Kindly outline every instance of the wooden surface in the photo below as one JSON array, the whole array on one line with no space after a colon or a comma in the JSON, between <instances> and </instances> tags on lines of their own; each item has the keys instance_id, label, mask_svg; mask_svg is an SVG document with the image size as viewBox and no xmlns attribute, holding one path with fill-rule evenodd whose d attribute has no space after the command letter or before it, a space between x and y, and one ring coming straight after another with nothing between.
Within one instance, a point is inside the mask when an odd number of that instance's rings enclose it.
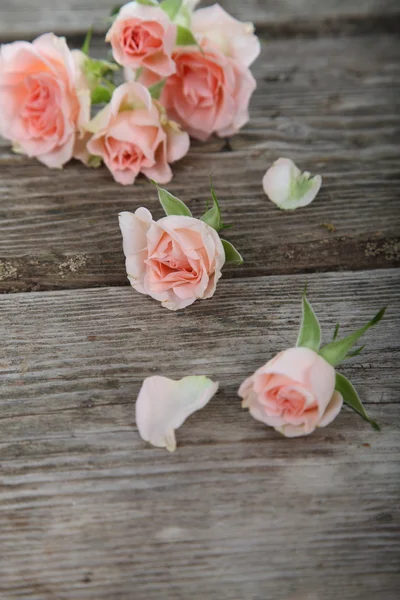
<instances>
[{"instance_id":1,"label":"wooden surface","mask_svg":"<svg viewBox=\"0 0 400 600\"><path fill-rule=\"evenodd\" d=\"M2 468L0 527L2 534L0 583L9 598L49 599L170 598L334 599L375 598L395 599L399 553L399 387L400 277L394 269L374 272L253 278L232 282L222 280L215 298L180 313L163 312L154 302L122 288L9 295L2 298L2 318L7 332L2 341L1 360L5 381L0 429ZM327 340L339 319L345 332L365 322L382 302L391 304L386 320L366 336L366 352L340 369L354 381L370 412L383 426L380 435L346 408L332 426L306 439L287 440L250 418L240 407L237 389L242 379L283 347L293 345L299 320L300 294L306 281ZM148 447L139 439L134 422L134 402L143 377L157 372L176 378L185 373L206 373L220 382L220 392L203 411L191 417L178 434L178 449L175 455Z\"/></svg>"},{"instance_id":2,"label":"wooden surface","mask_svg":"<svg viewBox=\"0 0 400 600\"><path fill-rule=\"evenodd\" d=\"M308 31L327 28L336 28L338 23L358 28L369 27L372 19L378 24L390 27L395 31L397 26L392 17L399 17L400 11L397 0L361 0L349 2L349 0L248 0L244 2L237 0L221 0L220 4L238 19L255 22L259 28L268 27L272 32L289 29L295 31L296 27ZM97 32L106 31L110 7L119 4L104 0L34 0L0 0L0 35L7 39L25 36L34 36L49 31L72 35L85 32L93 23ZM214 4L214 0L206 0L200 4L204 6Z\"/></svg>"},{"instance_id":3,"label":"wooden surface","mask_svg":"<svg viewBox=\"0 0 400 600\"><path fill-rule=\"evenodd\" d=\"M174 167L175 177L170 188L199 215L204 208L211 171L226 221L237 225L226 234L245 255L245 266L226 269L213 299L172 314L127 286L116 214L144 204L161 217L153 189L142 180L126 189L113 182L106 170L87 170L77 162L56 173L22 156L13 155L6 142L0 140L0 368L0 600L338 600L398 600L400 537L399 395L400 313L400 196L399 139L400 58L398 1L387 0L248 0L220 0L233 15L255 22L264 41L262 55L253 69L259 85L252 102L250 123L233 139L194 143L187 157ZM371 415L383 428L378 434L346 407L332 425L304 439L287 440L250 418L240 407L237 389L242 379L280 350L295 343L299 321L301 291L306 283L327 341L339 320L345 333L365 323L381 306L389 304L387 318L366 335L364 354L347 362L340 370L354 382ZM178 379L186 374L206 374L221 383L218 395L177 432L178 451L173 455L149 447L139 439L134 420L134 403L143 378L155 372ZM97 32L103 31L110 0L54 1L0 0L0 37L3 41L31 37L47 30L74 35L72 43L79 46L83 33L94 20ZM313 204L292 214L279 211L263 195L260 178L278 156L290 156L303 168L323 175L323 188ZM105 53L100 36L94 39L94 54Z\"/></svg>"},{"instance_id":4,"label":"wooden surface","mask_svg":"<svg viewBox=\"0 0 400 600\"><path fill-rule=\"evenodd\" d=\"M400 47L395 35L375 35L339 38L321 37L313 39L289 38L269 41L255 67L258 87L252 102L251 120L241 132L229 141L214 138L205 144L193 142L189 155L172 167L176 175L169 187L172 192L187 201L195 214L201 215L205 208L211 171L226 222L237 225L226 234L246 258L246 269L229 269L229 276L257 275L400 266L399 158L400 104ZM56 173L25 157L13 154L5 142L0 149L2 234L0 240L0 291L27 291L103 285L124 285L126 281L117 216L120 210L132 210L144 203L159 217L162 213L153 187L142 178L135 187L124 188L115 183L106 169L90 170L75 162ZM278 156L290 156L305 170L322 173L324 183L317 200L305 210L288 213L278 210L264 195L260 181L267 168ZM96 55L104 53L103 43L95 45ZM323 223L333 224L337 231L329 232Z\"/></svg>"}]
</instances>

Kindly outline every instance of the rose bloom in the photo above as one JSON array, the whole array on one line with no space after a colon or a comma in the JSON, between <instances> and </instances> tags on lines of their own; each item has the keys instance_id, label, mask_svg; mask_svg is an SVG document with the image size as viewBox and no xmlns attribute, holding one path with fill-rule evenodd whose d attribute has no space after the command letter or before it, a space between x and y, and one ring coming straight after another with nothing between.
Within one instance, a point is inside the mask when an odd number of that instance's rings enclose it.
<instances>
[{"instance_id":1,"label":"rose bloom","mask_svg":"<svg viewBox=\"0 0 400 600\"><path fill-rule=\"evenodd\" d=\"M193 14L191 24L191 28L196 38L201 41L206 38L216 44L222 53L233 58L248 67L253 63L260 53L260 43L258 38L254 33L254 27L252 23L244 23L237 20L230 15L218 4L196 10Z\"/></svg>"},{"instance_id":2,"label":"rose bloom","mask_svg":"<svg viewBox=\"0 0 400 600\"><path fill-rule=\"evenodd\" d=\"M166 108L171 117L176 121L193 137L204 141L215 131L220 137L231 136L240 129L249 119L248 107L251 96L256 87L256 82L249 69L242 64L224 55L212 42L206 40L201 44L202 50L192 47L183 47L176 50L173 55L176 65L176 73L168 78L161 97L161 102Z\"/></svg>"},{"instance_id":3,"label":"rose bloom","mask_svg":"<svg viewBox=\"0 0 400 600\"><path fill-rule=\"evenodd\" d=\"M173 176L168 163L178 160L186 154L189 148L189 136L174 123L169 121L164 110L157 101L153 101L147 89L139 83L129 82L118 87L113 93L110 103L100 111L88 125L88 130L94 134L86 146L90 155L102 158L117 182L125 185L132 184L140 172L159 183L167 183Z\"/></svg>"},{"instance_id":4,"label":"rose bloom","mask_svg":"<svg viewBox=\"0 0 400 600\"><path fill-rule=\"evenodd\" d=\"M335 371L333 367L315 352L310 349L302 347L289 349L279 354L242 383L239 390L239 395L243 400L242 406L249 409L251 415L256 419L272 427L287 437L296 437L310 434L318 427L324 427L333 421L341 410L343 399L340 393L335 390Z\"/></svg>"},{"instance_id":5,"label":"rose bloom","mask_svg":"<svg viewBox=\"0 0 400 600\"><path fill-rule=\"evenodd\" d=\"M114 59L123 66L135 69L144 67L164 78L175 72L175 64L171 57L175 44L177 28L161 8L154 6L142 5L136 2L130 2L121 8L113 24L106 35L106 41L111 43Z\"/></svg>"},{"instance_id":6,"label":"rose bloom","mask_svg":"<svg viewBox=\"0 0 400 600\"><path fill-rule=\"evenodd\" d=\"M225 252L217 232L201 220L185 216L167 216L155 222L147 209L139 208L135 213L123 212L119 216L120 229L122 233L124 253L126 257L126 270L131 284L138 292L148 295L161 302L163 306L171 310L181 309L193 303L198 299L211 297L214 293L225 261Z\"/></svg>"},{"instance_id":7,"label":"rose bloom","mask_svg":"<svg viewBox=\"0 0 400 600\"><path fill-rule=\"evenodd\" d=\"M36 158L49 167L60 168L73 157L75 146L84 126L90 120L90 92L83 82L79 68L64 39L49 33L36 38L32 43L20 41L2 46L0 54L0 134L7 139L11 140L16 151Z\"/></svg>"}]
</instances>

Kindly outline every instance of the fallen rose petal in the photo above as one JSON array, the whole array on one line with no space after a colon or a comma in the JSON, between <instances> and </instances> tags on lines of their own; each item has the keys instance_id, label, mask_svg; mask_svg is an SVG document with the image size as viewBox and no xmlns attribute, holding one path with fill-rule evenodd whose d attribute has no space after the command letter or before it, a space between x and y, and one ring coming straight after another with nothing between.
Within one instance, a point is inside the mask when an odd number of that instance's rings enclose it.
<instances>
[{"instance_id":1,"label":"fallen rose petal","mask_svg":"<svg viewBox=\"0 0 400 600\"><path fill-rule=\"evenodd\" d=\"M293 161L287 158L279 158L267 171L263 179L263 186L265 193L269 198L273 202L282 209L287 210L291 210L308 205L313 201L320 189L322 182L321 176L317 175L311 178L311 174L307 172L302 173L298 168Z\"/></svg>"},{"instance_id":2,"label":"fallen rose petal","mask_svg":"<svg viewBox=\"0 0 400 600\"><path fill-rule=\"evenodd\" d=\"M165 448L172 453L176 448L175 430L180 427L192 413L201 409L208 403L218 390L218 384L203 376L189 376L177 381L161 376L152 376L144 380L136 404L136 422L141 438L156 447Z\"/></svg>"}]
</instances>

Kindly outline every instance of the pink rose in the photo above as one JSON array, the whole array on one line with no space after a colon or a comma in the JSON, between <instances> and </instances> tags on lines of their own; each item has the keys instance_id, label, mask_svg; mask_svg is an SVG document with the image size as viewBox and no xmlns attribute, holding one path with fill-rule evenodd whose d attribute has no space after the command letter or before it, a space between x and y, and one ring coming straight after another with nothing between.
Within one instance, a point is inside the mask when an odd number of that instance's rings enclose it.
<instances>
[{"instance_id":1,"label":"pink rose","mask_svg":"<svg viewBox=\"0 0 400 600\"><path fill-rule=\"evenodd\" d=\"M130 2L121 8L113 24L106 35L106 41L111 43L114 57L117 62L123 66L135 69L144 67L164 78L175 72L175 64L171 57L175 44L177 32L177 27L169 19L165 12L160 7L143 5L136 2Z\"/></svg>"},{"instance_id":2,"label":"pink rose","mask_svg":"<svg viewBox=\"0 0 400 600\"><path fill-rule=\"evenodd\" d=\"M149 295L171 310L181 309L193 303L198 299L211 297L214 293L225 261L225 252L217 232L201 220L185 216L167 216L155 222L147 209L139 208L135 213L123 212L118 216L122 234L127 274L131 284L138 292Z\"/></svg>"},{"instance_id":3,"label":"pink rose","mask_svg":"<svg viewBox=\"0 0 400 600\"><path fill-rule=\"evenodd\" d=\"M109 104L100 111L88 125L88 130L94 134L88 143L87 148L90 154L102 158L117 182L125 185L132 184L140 172L159 183L166 183L172 179L172 172L168 163L178 160L186 154L189 148L189 136L174 123L169 121L164 110L157 101L153 101L147 89L139 83L129 82L118 87L114 92Z\"/></svg>"},{"instance_id":4,"label":"pink rose","mask_svg":"<svg viewBox=\"0 0 400 600\"><path fill-rule=\"evenodd\" d=\"M335 371L333 367L314 351L304 347L295 347L280 353L243 382L239 390L239 396L243 398L243 407L249 409L251 415L256 419L274 428L287 437L294 437L311 434L317 427L324 427L333 421L341 410L343 399L340 393L335 390Z\"/></svg>"},{"instance_id":5,"label":"pink rose","mask_svg":"<svg viewBox=\"0 0 400 600\"><path fill-rule=\"evenodd\" d=\"M13 142L16 151L36 158L49 167L59 168L71 159L74 153L74 148L83 127L90 118L90 91L84 84L74 56L68 48L65 40L50 33L41 36L31 43L19 41L2 46L0 56L0 134Z\"/></svg>"},{"instance_id":6,"label":"pink rose","mask_svg":"<svg viewBox=\"0 0 400 600\"><path fill-rule=\"evenodd\" d=\"M209 7L202 8L194 12L191 23L191 28L196 38L200 40L207 38L217 45L221 52L243 64L248 67L253 63L260 53L260 43L256 35L254 35L254 27L252 23L243 23L230 16L219 4L215 4Z\"/></svg>"},{"instance_id":7,"label":"pink rose","mask_svg":"<svg viewBox=\"0 0 400 600\"><path fill-rule=\"evenodd\" d=\"M178 49L173 55L176 65L176 73L167 79L161 98L161 102L166 108L171 117L181 125L192 137L205 141L214 131L221 137L230 136L239 130L249 119L248 108L250 98L256 86L256 82L248 68L234 60L224 55L210 42L206 40L202 44L202 50L192 47Z\"/></svg>"}]
</instances>

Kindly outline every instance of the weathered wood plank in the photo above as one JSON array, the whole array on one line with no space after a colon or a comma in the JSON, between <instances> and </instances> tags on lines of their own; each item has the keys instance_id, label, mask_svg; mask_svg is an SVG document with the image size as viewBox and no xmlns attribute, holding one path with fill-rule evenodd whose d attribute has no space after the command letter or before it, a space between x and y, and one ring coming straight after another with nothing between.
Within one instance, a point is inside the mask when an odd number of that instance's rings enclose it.
<instances>
[{"instance_id":1,"label":"weathered wood plank","mask_svg":"<svg viewBox=\"0 0 400 600\"><path fill-rule=\"evenodd\" d=\"M194 143L188 156L174 167L176 177L170 185L171 191L189 202L195 214L202 214L209 191L208 179L212 171L226 221L237 225L227 235L245 255L246 267L227 271L233 277L323 270L379 268L400 265L399 149L400 45L393 36L367 36L352 38L320 38L316 40L295 39L269 42L254 70L260 86L253 98L250 123L228 143L215 138L204 144ZM21 291L122 284L126 282L117 215L120 210L132 210L144 203L159 217L161 212L152 187L142 178L135 187L124 188L113 182L106 169L89 170L77 163L70 164L64 171L54 172L32 160L12 154L4 141L0 151L1 184L0 291ZM320 195L310 207L291 213L280 211L262 194L261 179L268 165L280 155L292 157L302 168L322 174L324 181ZM332 222L337 230L331 233L322 226ZM95 45L96 54L103 52L103 46Z\"/></svg>"},{"instance_id":2,"label":"weathered wood plank","mask_svg":"<svg viewBox=\"0 0 400 600\"><path fill-rule=\"evenodd\" d=\"M178 314L168 313L154 302L126 289L89 290L3 296L0 300L1 319L0 496L0 593L8 600L61 600L102 599L139 600L221 598L227 600L304 599L395 600L398 591L400 451L398 387L400 272L388 271L263 278L220 283L217 296ZM388 317L367 335L365 354L351 360L343 370L355 382L369 409L382 426L380 435L345 408L332 426L304 439L285 440L240 411L236 390L242 378L277 351L295 341L301 293L305 282L326 334L340 320L345 331L364 322L381 304L390 302ZM188 372L209 374L221 382L220 392L204 410L191 417L178 434L179 449L174 455L144 446L134 427L134 401L143 377L157 371L177 378Z\"/></svg>"},{"instance_id":3,"label":"weathered wood plank","mask_svg":"<svg viewBox=\"0 0 400 600\"><path fill-rule=\"evenodd\" d=\"M1 417L12 419L25 414L35 416L55 411L80 411L82 402L92 401L94 405L108 403L132 403L128 391L133 386L133 394L143 377L154 372L171 372L174 377L186 372L189 364L197 372L204 371L228 386L231 395L239 382L257 365L261 365L267 357L294 343L300 316L301 293L308 280L310 296L321 319L327 342L336 322L341 321L344 327L354 327L368 321L381 306L389 304L389 315L382 324L368 334L369 343L362 358L352 361L350 371L366 402L395 402L399 400L397 386L399 376L394 362L399 348L400 296L400 270L385 270L362 273L345 273L262 278L227 281L223 278L213 299L197 303L188 310L175 313L160 308L158 303L137 293L131 287L32 294L5 295L0 298L2 331L1 357L3 381L1 392L3 398ZM168 351L160 345L160 340L166 340Z\"/></svg>"},{"instance_id":4,"label":"weathered wood plank","mask_svg":"<svg viewBox=\"0 0 400 600\"><path fill-rule=\"evenodd\" d=\"M379 27L379 17L385 17L385 26L390 28L390 17L398 16L399 10L397 0L325 0L319 3L312 0L247 0L243 2L236 0L221 0L220 4L237 18L247 21L253 21L273 33L280 29L287 31L296 31L296 29L315 30L330 28L338 21L342 24L347 19L357 27L363 28L363 21L369 18L372 28L374 19ZM104 32L107 26L106 21L113 3L109 0L38 0L33 4L27 0L2 0L0 8L0 38L7 40L15 38L30 37L49 31L65 34L79 34L85 32L94 23L96 32ZM201 6L213 4L215 0L205 0Z\"/></svg>"}]
</instances>

